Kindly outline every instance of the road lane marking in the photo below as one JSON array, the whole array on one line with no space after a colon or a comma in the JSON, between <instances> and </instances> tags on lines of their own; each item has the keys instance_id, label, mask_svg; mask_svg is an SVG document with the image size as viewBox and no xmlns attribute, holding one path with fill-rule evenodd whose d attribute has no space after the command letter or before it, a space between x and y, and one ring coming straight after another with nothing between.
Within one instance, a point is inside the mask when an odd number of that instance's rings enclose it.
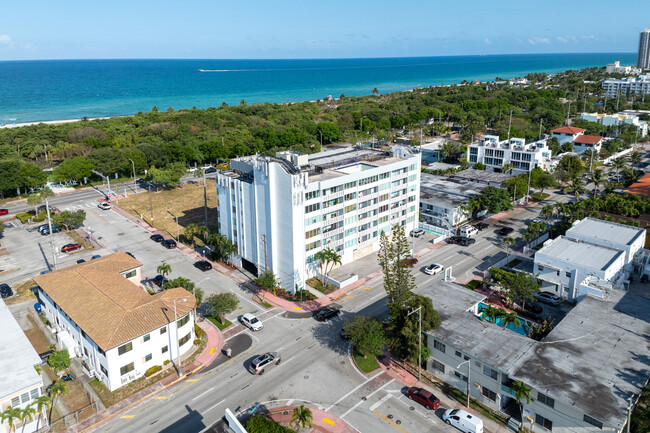
<instances>
[{"instance_id":1,"label":"road lane marking","mask_svg":"<svg viewBox=\"0 0 650 433\"><path fill-rule=\"evenodd\" d=\"M167 396L156 396L158 397L154 397L154 399L163 400L167 399L169 397Z\"/></svg>"},{"instance_id":2,"label":"road lane marking","mask_svg":"<svg viewBox=\"0 0 650 433\"><path fill-rule=\"evenodd\" d=\"M125 415L120 417L122 419L131 419L135 417L135 415Z\"/></svg>"},{"instance_id":3,"label":"road lane marking","mask_svg":"<svg viewBox=\"0 0 650 433\"><path fill-rule=\"evenodd\" d=\"M386 421L392 425L403 433L408 433L408 431L403 428L390 419L386 416L376 410L373 410L372 412L378 415Z\"/></svg>"},{"instance_id":4,"label":"road lane marking","mask_svg":"<svg viewBox=\"0 0 650 433\"><path fill-rule=\"evenodd\" d=\"M292 357L287 360L283 362L281 361L280 367L282 365L284 365L294 359L297 356L294 356Z\"/></svg>"},{"instance_id":5,"label":"road lane marking","mask_svg":"<svg viewBox=\"0 0 650 433\"><path fill-rule=\"evenodd\" d=\"M203 412L207 412L215 408L221 404L226 400L224 399L222 400L206 410Z\"/></svg>"},{"instance_id":6,"label":"road lane marking","mask_svg":"<svg viewBox=\"0 0 650 433\"><path fill-rule=\"evenodd\" d=\"M186 380L186 382L196 382L200 380L201 379L190 379Z\"/></svg>"},{"instance_id":7,"label":"road lane marking","mask_svg":"<svg viewBox=\"0 0 650 433\"><path fill-rule=\"evenodd\" d=\"M194 401L198 399L204 395L208 393L214 389L214 387L211 388L203 393L202 393L191 400Z\"/></svg>"},{"instance_id":8,"label":"road lane marking","mask_svg":"<svg viewBox=\"0 0 650 433\"><path fill-rule=\"evenodd\" d=\"M334 403L328 407L328 408L324 411L329 412L330 409L343 400L373 379L384 373L385 372L381 371L367 379L367 380L363 382L340 398Z\"/></svg>"},{"instance_id":9,"label":"road lane marking","mask_svg":"<svg viewBox=\"0 0 650 433\"><path fill-rule=\"evenodd\" d=\"M333 426L335 423L335 421L331 420L328 418L324 417L323 420L325 422Z\"/></svg>"},{"instance_id":10,"label":"road lane marking","mask_svg":"<svg viewBox=\"0 0 650 433\"><path fill-rule=\"evenodd\" d=\"M107 224L107 223L104 219L97 215L93 212L89 210L87 213L91 215L100 220L103 224Z\"/></svg>"},{"instance_id":11,"label":"road lane marking","mask_svg":"<svg viewBox=\"0 0 650 433\"><path fill-rule=\"evenodd\" d=\"M370 411L373 411L383 404L385 401L392 397L392 395L390 394L386 394L383 398L378 401L369 408Z\"/></svg>"}]
</instances>

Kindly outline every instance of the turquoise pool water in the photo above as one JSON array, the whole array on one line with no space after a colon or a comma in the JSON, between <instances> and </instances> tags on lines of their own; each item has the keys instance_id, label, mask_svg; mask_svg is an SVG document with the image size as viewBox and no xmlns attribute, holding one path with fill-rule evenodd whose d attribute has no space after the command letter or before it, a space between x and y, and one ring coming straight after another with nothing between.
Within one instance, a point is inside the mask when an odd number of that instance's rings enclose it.
<instances>
[{"instance_id":1,"label":"turquoise pool water","mask_svg":"<svg viewBox=\"0 0 650 433\"><path fill-rule=\"evenodd\" d=\"M508 329L522 335L527 335L527 331L531 329L533 322L518 316L521 322L519 326L515 326L511 323L506 326L506 329ZM488 305L483 303L479 303L479 317L483 309ZM496 321L496 325L503 326L503 318L499 317Z\"/></svg>"}]
</instances>

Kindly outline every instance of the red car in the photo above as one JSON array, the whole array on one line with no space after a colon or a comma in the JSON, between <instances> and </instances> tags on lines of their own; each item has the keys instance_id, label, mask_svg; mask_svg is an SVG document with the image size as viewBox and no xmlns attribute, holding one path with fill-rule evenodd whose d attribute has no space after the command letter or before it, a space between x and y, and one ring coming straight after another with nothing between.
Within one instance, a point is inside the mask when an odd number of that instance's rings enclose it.
<instances>
[{"instance_id":1,"label":"red car","mask_svg":"<svg viewBox=\"0 0 650 433\"><path fill-rule=\"evenodd\" d=\"M9 213L8 209L0 209L0 215L7 215Z\"/></svg>"},{"instance_id":2,"label":"red car","mask_svg":"<svg viewBox=\"0 0 650 433\"><path fill-rule=\"evenodd\" d=\"M421 388L411 387L407 390L406 394L408 398L417 402L424 406L428 409L435 410L440 406L440 400L434 395L430 392Z\"/></svg>"},{"instance_id":3,"label":"red car","mask_svg":"<svg viewBox=\"0 0 650 433\"><path fill-rule=\"evenodd\" d=\"M400 264L403 267L412 267L416 264L418 263L418 259L413 257L408 257L410 258L406 258L401 261Z\"/></svg>"},{"instance_id":4,"label":"red car","mask_svg":"<svg viewBox=\"0 0 650 433\"><path fill-rule=\"evenodd\" d=\"M68 244L64 245L61 249L62 252L69 252L77 250L83 247L81 245L76 243L71 243L73 244Z\"/></svg>"}]
</instances>

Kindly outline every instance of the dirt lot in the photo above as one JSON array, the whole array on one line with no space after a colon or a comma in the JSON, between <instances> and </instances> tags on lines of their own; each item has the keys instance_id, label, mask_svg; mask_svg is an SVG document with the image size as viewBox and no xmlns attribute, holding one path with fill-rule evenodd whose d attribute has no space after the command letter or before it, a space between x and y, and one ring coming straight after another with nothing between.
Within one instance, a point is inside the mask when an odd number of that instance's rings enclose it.
<instances>
[{"instance_id":1,"label":"dirt lot","mask_svg":"<svg viewBox=\"0 0 650 433\"><path fill-rule=\"evenodd\" d=\"M32 291L32 287L37 286L34 280L31 279L24 282L17 284L13 287L14 296L5 299L5 304L10 305L20 303L31 300L36 301L36 297Z\"/></svg>"},{"instance_id":2,"label":"dirt lot","mask_svg":"<svg viewBox=\"0 0 650 433\"><path fill-rule=\"evenodd\" d=\"M124 199L119 200L119 206L137 217L142 218L150 223L151 211L153 207L153 226L175 238L176 238L176 221L174 216L178 217L178 226L180 234L184 235L184 230L189 224L204 225L204 191L202 182L198 183L189 183L177 188L156 192L136 194ZM208 229L216 230L217 215L216 186L215 180L207 180Z\"/></svg>"}]
</instances>

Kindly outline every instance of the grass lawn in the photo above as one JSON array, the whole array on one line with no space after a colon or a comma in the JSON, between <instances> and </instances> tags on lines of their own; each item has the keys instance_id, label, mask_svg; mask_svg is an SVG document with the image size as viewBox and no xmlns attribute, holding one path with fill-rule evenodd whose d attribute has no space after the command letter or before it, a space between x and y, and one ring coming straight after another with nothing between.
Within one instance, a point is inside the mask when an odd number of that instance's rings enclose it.
<instances>
[{"instance_id":1,"label":"grass lawn","mask_svg":"<svg viewBox=\"0 0 650 433\"><path fill-rule=\"evenodd\" d=\"M353 350L353 354L356 365L365 373L369 373L376 370L376 369L380 368L379 364L375 356L370 356L365 359L362 355L358 354L356 350Z\"/></svg>"},{"instance_id":2,"label":"grass lawn","mask_svg":"<svg viewBox=\"0 0 650 433\"><path fill-rule=\"evenodd\" d=\"M207 318L216 326L222 331L232 325L232 323L225 318L223 318L224 323L222 324L220 320L216 317L211 315L207 316L204 316Z\"/></svg>"},{"instance_id":3,"label":"grass lawn","mask_svg":"<svg viewBox=\"0 0 650 433\"><path fill-rule=\"evenodd\" d=\"M93 244L85 240L85 237L80 234L77 230L70 230L65 233L76 243L82 244L83 250L91 250L95 248ZM81 229L77 229L80 231L81 231Z\"/></svg>"},{"instance_id":4,"label":"grass lawn","mask_svg":"<svg viewBox=\"0 0 650 433\"><path fill-rule=\"evenodd\" d=\"M138 218L142 218L151 224L151 208L153 208L153 226L172 237L176 238L177 231L175 215L178 219L179 234L183 235L186 227L190 224L204 225L204 192L202 182L195 184L186 184L181 187L171 189L134 194L124 199L119 200L118 206L134 215ZM216 185L214 180L207 180L207 200L209 229L215 230L217 218L217 202L215 197Z\"/></svg>"},{"instance_id":5,"label":"grass lawn","mask_svg":"<svg viewBox=\"0 0 650 433\"><path fill-rule=\"evenodd\" d=\"M319 279L321 278L313 277L306 281L307 284L317 290L324 294L328 294L338 289L337 287L329 283L326 284L326 286L323 286L322 281Z\"/></svg>"},{"instance_id":6,"label":"grass lawn","mask_svg":"<svg viewBox=\"0 0 650 433\"><path fill-rule=\"evenodd\" d=\"M551 195L547 193L543 193L537 192L531 195L531 196L533 200L537 201L541 201L549 197Z\"/></svg>"}]
</instances>

